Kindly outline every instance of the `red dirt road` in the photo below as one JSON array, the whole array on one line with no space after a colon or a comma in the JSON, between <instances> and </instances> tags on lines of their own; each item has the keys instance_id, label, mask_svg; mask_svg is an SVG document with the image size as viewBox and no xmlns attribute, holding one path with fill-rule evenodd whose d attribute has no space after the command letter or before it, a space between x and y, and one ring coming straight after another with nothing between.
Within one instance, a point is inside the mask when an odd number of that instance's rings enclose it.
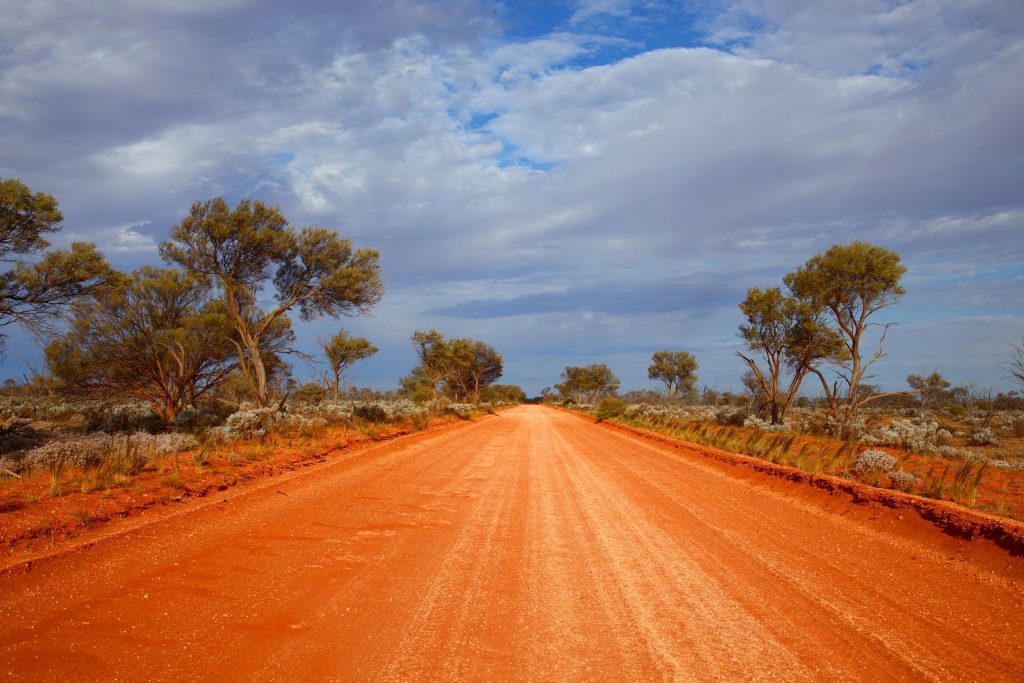
<instances>
[{"instance_id":1,"label":"red dirt road","mask_svg":"<svg viewBox=\"0 0 1024 683\"><path fill-rule=\"evenodd\" d=\"M465 426L406 438L266 482L183 514L122 530L89 546L0 575L0 675L19 680L622 680L1024 680L1024 599L1018 560L1007 555L1005 569L963 558L955 541L937 531L889 532L810 497L682 451L594 425L576 416L541 407L522 407Z\"/></svg>"}]
</instances>

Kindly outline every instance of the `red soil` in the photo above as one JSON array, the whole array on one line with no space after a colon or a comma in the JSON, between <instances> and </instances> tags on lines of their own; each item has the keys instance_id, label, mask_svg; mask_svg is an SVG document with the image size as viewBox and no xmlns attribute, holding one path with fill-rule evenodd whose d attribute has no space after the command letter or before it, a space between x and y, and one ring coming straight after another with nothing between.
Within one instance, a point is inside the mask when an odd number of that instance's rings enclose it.
<instances>
[{"instance_id":1,"label":"red soil","mask_svg":"<svg viewBox=\"0 0 1024 683\"><path fill-rule=\"evenodd\" d=\"M195 466L189 452L167 457L161 462L148 465L142 473L119 486L82 493L82 471L64 472L61 479L62 495L51 496L49 474L37 471L31 478L0 481L0 556L16 557L27 551L49 550L96 527L112 520L166 507L175 508L246 482L310 466L378 441L386 440L412 433L412 425L407 424L379 428L375 440L355 430L331 429L314 438L273 435L261 441L229 444L209 454L209 462L199 469ZM432 420L432 427L437 428L462 420L452 416Z\"/></svg>"},{"instance_id":2,"label":"red soil","mask_svg":"<svg viewBox=\"0 0 1024 683\"><path fill-rule=\"evenodd\" d=\"M227 680L1022 680L1023 676L1024 562L1012 543L942 533L917 506L895 506L856 484L830 489L776 476L706 450L647 438L544 407L522 407L488 419L380 444L215 496L173 517L114 522L86 545L74 540L60 553L0 573L0 671L18 679ZM1001 520L1007 538L1021 539L1021 525ZM932 502L953 517L978 514Z\"/></svg>"}]
</instances>

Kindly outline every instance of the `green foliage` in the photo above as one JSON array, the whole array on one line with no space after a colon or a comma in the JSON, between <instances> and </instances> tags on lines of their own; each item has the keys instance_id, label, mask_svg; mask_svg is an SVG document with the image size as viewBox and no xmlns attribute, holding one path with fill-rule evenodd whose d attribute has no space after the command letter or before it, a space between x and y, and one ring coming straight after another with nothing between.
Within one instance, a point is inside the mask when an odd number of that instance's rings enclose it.
<instances>
[{"instance_id":1,"label":"green foliage","mask_svg":"<svg viewBox=\"0 0 1024 683\"><path fill-rule=\"evenodd\" d=\"M604 396L600 401L597 408L595 416L598 422L619 417L624 414L627 408L627 404L621 399L609 396Z\"/></svg>"},{"instance_id":2,"label":"green foliage","mask_svg":"<svg viewBox=\"0 0 1024 683\"><path fill-rule=\"evenodd\" d=\"M667 397L672 400L681 394L687 396L694 395L696 388L698 363L693 355L685 351L659 350L652 355L651 364L648 369L648 378L665 384Z\"/></svg>"},{"instance_id":3,"label":"green foliage","mask_svg":"<svg viewBox=\"0 0 1024 683\"><path fill-rule=\"evenodd\" d=\"M493 384L482 389L480 397L482 401L494 403L521 403L527 400L526 395L522 388L516 385Z\"/></svg>"},{"instance_id":4,"label":"green foliage","mask_svg":"<svg viewBox=\"0 0 1024 683\"><path fill-rule=\"evenodd\" d=\"M0 179L0 259L7 260L9 254L29 254L50 246L42 234L59 231L63 217L56 200L50 195L43 193L34 193L25 185L17 179Z\"/></svg>"},{"instance_id":5,"label":"green foliage","mask_svg":"<svg viewBox=\"0 0 1024 683\"><path fill-rule=\"evenodd\" d=\"M383 286L380 278L378 253L371 249L353 250L350 241L325 228L306 227L297 232L276 209L259 201L243 200L232 210L223 199L218 198L204 203L194 203L188 216L171 230L171 240L161 245L160 251L165 260L180 264L187 272L210 279L220 288L225 309L236 330L239 365L257 403L265 407L270 401L270 389L264 357L265 336L292 308L298 308L301 319L309 320L325 314L334 317L345 314L366 313L382 298ZM259 293L271 281L276 291L277 305L265 312L257 305Z\"/></svg>"},{"instance_id":6,"label":"green foliage","mask_svg":"<svg viewBox=\"0 0 1024 683\"><path fill-rule=\"evenodd\" d=\"M561 374L562 382L554 386L562 396L578 403L591 403L602 396L615 394L621 384L618 379L606 364L592 364L585 367L567 366Z\"/></svg>"},{"instance_id":7,"label":"green foliage","mask_svg":"<svg viewBox=\"0 0 1024 683\"><path fill-rule=\"evenodd\" d=\"M924 406L931 407L938 401L949 395L947 391L950 387L951 383L940 375L938 371L934 371L930 375L926 377L914 374L909 375L906 380L909 386L919 395Z\"/></svg>"},{"instance_id":8,"label":"green foliage","mask_svg":"<svg viewBox=\"0 0 1024 683\"><path fill-rule=\"evenodd\" d=\"M759 289L753 288L748 290L746 298L739 306L747 321L739 327L740 337L746 342L749 349L765 360L764 370L754 358L737 351L737 355L748 365L750 377L743 380L753 396L759 397L760 407L765 408L773 424L781 424L794 400L806 374L824 360L835 358L839 353L839 341L837 336L821 322L818 310L811 304L783 294L779 288ZM788 388L782 385L783 372L787 367L791 373Z\"/></svg>"},{"instance_id":9,"label":"green foliage","mask_svg":"<svg viewBox=\"0 0 1024 683\"><path fill-rule=\"evenodd\" d=\"M454 364L453 372L447 380L448 386L452 388L456 400L471 400L475 403L479 402L481 389L495 382L503 374L503 358L492 346L481 341L465 338L457 338L450 341L451 354Z\"/></svg>"},{"instance_id":10,"label":"green foliage","mask_svg":"<svg viewBox=\"0 0 1024 683\"><path fill-rule=\"evenodd\" d=\"M50 343L45 350L49 369L66 390L114 399L130 394L149 402L155 414L166 422L173 422L181 412L226 380L236 367L236 348L232 341L234 329L222 303L209 297L207 283L201 278L181 271L143 267L128 277L120 276L117 285L100 291L72 305L73 319L68 332Z\"/></svg>"},{"instance_id":11,"label":"green foliage","mask_svg":"<svg viewBox=\"0 0 1024 683\"><path fill-rule=\"evenodd\" d=\"M897 302L906 291L899 283L906 270L898 254L887 249L855 240L848 245L836 245L808 260L806 264L783 278L793 296L815 312L821 311L827 316L840 343L838 350L830 359L840 379L830 383L818 367L809 368L821 382L831 412L841 426L847 424L861 405L886 394L861 395L862 383L870 366L883 355L883 347L888 325L883 325L876 350L869 356L865 356L862 346L864 333L874 323L868 322L878 311Z\"/></svg>"},{"instance_id":12,"label":"green foliage","mask_svg":"<svg viewBox=\"0 0 1024 683\"><path fill-rule=\"evenodd\" d=\"M339 399L339 390L341 377L352 364L375 354L379 350L365 338L353 337L343 330L322 345L333 375L332 388L333 398L336 403Z\"/></svg>"},{"instance_id":13,"label":"green foliage","mask_svg":"<svg viewBox=\"0 0 1024 683\"><path fill-rule=\"evenodd\" d=\"M42 193L34 193L17 179L1 179L0 184L0 261L14 262L13 268L0 274L0 327L16 322L36 336L52 332L56 321L66 312L67 306L79 297L88 295L106 286L111 272L103 256L89 243L73 243L70 249L51 251L30 266L17 257L38 252L50 245L42 235L59 230L62 216L53 197ZM0 334L0 345L5 338Z\"/></svg>"},{"instance_id":14,"label":"green foliage","mask_svg":"<svg viewBox=\"0 0 1024 683\"><path fill-rule=\"evenodd\" d=\"M426 399L437 400L443 393L447 393L457 400L479 402L482 390L496 381L503 373L503 358L493 347L483 342L467 338L445 339L441 333L435 330L413 332L411 339L420 363L408 377L401 379L404 394L416 400Z\"/></svg>"}]
</instances>

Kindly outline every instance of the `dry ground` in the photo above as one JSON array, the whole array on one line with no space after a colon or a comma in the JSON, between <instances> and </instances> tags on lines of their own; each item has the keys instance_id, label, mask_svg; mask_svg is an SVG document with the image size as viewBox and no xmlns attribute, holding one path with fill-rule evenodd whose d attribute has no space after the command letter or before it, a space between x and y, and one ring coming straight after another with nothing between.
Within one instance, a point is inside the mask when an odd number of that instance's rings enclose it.
<instances>
[{"instance_id":1,"label":"dry ground","mask_svg":"<svg viewBox=\"0 0 1024 683\"><path fill-rule=\"evenodd\" d=\"M0 573L0 674L19 680L777 680L1024 680L1023 560L993 546L954 538L901 511L861 504L616 430L553 409L527 406L441 432L416 434L220 496L181 515L112 524L86 545Z\"/></svg>"}]
</instances>

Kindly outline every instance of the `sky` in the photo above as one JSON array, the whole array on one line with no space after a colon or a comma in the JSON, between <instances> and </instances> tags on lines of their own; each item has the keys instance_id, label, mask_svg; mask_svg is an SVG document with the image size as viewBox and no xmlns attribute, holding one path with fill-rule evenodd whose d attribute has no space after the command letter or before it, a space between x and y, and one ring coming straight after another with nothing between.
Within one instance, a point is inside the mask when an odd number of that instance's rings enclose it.
<instances>
[{"instance_id":1,"label":"sky","mask_svg":"<svg viewBox=\"0 0 1024 683\"><path fill-rule=\"evenodd\" d=\"M343 328L370 339L381 352L351 368L355 385L391 389L417 362L408 338L418 328L484 340L505 356L505 381L534 394L556 383L565 366L607 362L627 390L656 388L645 372L654 350L686 350L698 357L700 385L739 390L739 304L750 287L780 286L782 277L833 244L862 240L897 251L907 267L904 298L875 317L892 325L872 383L902 390L907 374L939 371L955 383L1004 391L1015 386L1000 367L1024 334L1024 5L1008 0L777 0L500 2L385 0L91 0L0 0L0 177L14 177L58 199L66 220L53 246L91 240L122 270L161 264L157 246L196 200L253 198L278 205L293 226L327 226L361 246L379 248L387 294L371 316L296 323L299 350L318 356L318 342ZM42 363L38 342L13 329L0 376L19 378ZM312 379L326 367L296 360L295 376Z\"/></svg>"}]
</instances>

